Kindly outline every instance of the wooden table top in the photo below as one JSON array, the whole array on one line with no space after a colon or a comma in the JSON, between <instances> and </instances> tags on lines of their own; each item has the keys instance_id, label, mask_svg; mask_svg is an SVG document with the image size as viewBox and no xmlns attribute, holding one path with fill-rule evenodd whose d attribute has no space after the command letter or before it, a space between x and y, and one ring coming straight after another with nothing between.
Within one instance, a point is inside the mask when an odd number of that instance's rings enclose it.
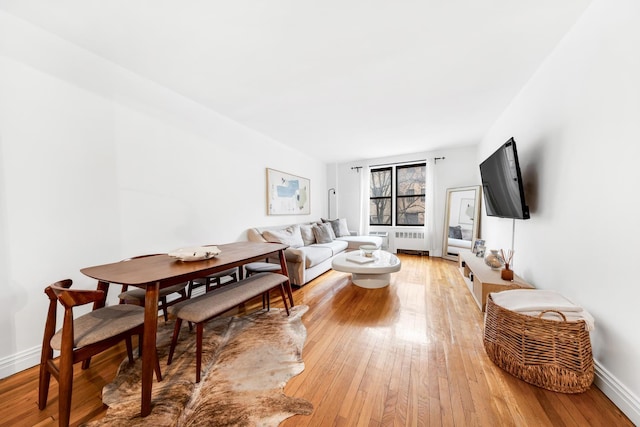
<instances>
[{"instance_id":1,"label":"wooden table top","mask_svg":"<svg viewBox=\"0 0 640 427\"><path fill-rule=\"evenodd\" d=\"M287 245L276 243L248 242L236 242L227 244L215 245L221 250L220 254L213 258L207 260L184 262L171 257L165 254L139 258L91 267L84 268L80 271L87 276L104 282L131 285L141 287L150 284L159 282L167 286L189 280L195 277L213 273L242 265L246 263L261 260L274 253L286 249Z\"/></svg>"}]
</instances>

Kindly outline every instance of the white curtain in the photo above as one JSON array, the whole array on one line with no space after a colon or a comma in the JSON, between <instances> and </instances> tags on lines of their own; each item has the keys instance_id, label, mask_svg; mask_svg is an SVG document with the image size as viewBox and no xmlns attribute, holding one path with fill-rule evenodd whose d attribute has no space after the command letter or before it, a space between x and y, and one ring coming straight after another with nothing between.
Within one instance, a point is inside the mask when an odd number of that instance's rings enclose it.
<instances>
[{"instance_id":1,"label":"white curtain","mask_svg":"<svg viewBox=\"0 0 640 427\"><path fill-rule=\"evenodd\" d=\"M436 210L435 190L436 184L435 179L435 160L431 158L427 160L426 175L426 190L425 199L426 203L425 222L425 232L426 246L430 256L442 256L441 238L440 240L437 235L435 214Z\"/></svg>"},{"instance_id":2,"label":"white curtain","mask_svg":"<svg viewBox=\"0 0 640 427\"><path fill-rule=\"evenodd\" d=\"M369 212L370 206L369 199L370 171L368 167L363 167L357 171L360 175L360 192L359 190L360 197L359 230L358 228L359 235L369 235Z\"/></svg>"}]
</instances>

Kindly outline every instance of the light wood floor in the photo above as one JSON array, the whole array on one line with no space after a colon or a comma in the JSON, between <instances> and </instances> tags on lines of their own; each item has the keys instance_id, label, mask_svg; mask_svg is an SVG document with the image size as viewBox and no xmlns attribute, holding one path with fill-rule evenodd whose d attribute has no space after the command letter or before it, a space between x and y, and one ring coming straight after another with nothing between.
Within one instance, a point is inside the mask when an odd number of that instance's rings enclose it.
<instances>
[{"instance_id":1,"label":"light wood floor","mask_svg":"<svg viewBox=\"0 0 640 427\"><path fill-rule=\"evenodd\" d=\"M393 275L390 287L374 290L361 289L350 283L348 274L331 271L294 292L296 303L311 307L303 318L308 334L303 353L306 370L286 384L285 394L307 399L314 404L314 413L309 416L294 416L283 422L282 426L540 426L630 426L634 425L594 386L585 393L573 395L550 392L520 381L495 366L486 356L482 342L482 316L453 263L436 258L402 255L403 270ZM0 425L23 426L57 426L57 383L53 379L47 408L40 412L37 407L37 367L0 381ZM73 395L72 423L77 424L102 417L106 409L100 401L101 388L114 377L117 366L124 357L123 346L95 358L89 371L76 370Z\"/></svg>"}]
</instances>

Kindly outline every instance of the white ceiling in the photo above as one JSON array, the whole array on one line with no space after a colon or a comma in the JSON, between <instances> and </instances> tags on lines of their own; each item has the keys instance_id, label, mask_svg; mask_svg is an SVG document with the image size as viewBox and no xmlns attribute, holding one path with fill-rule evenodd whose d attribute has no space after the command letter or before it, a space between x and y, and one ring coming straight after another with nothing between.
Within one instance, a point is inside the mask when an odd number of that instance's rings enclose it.
<instances>
[{"instance_id":1,"label":"white ceiling","mask_svg":"<svg viewBox=\"0 0 640 427\"><path fill-rule=\"evenodd\" d=\"M588 0L412 0L266 0L0 0L0 8L196 101L209 108L270 137L327 162L343 162L476 144L591 2Z\"/></svg>"}]
</instances>

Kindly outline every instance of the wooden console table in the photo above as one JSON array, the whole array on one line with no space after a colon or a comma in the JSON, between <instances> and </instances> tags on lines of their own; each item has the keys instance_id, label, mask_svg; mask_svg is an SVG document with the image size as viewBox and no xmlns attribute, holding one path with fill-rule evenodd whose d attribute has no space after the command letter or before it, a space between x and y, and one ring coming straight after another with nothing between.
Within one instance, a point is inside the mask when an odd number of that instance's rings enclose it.
<instances>
[{"instance_id":1,"label":"wooden console table","mask_svg":"<svg viewBox=\"0 0 640 427\"><path fill-rule=\"evenodd\" d=\"M458 262L460 270L471 293L480 309L484 312L486 306L488 294L492 292L498 292L506 290L525 288L535 288L514 273L514 281L507 281L502 279L500 270L494 270L485 264L484 259L475 255L469 251L461 251L458 255Z\"/></svg>"}]
</instances>

